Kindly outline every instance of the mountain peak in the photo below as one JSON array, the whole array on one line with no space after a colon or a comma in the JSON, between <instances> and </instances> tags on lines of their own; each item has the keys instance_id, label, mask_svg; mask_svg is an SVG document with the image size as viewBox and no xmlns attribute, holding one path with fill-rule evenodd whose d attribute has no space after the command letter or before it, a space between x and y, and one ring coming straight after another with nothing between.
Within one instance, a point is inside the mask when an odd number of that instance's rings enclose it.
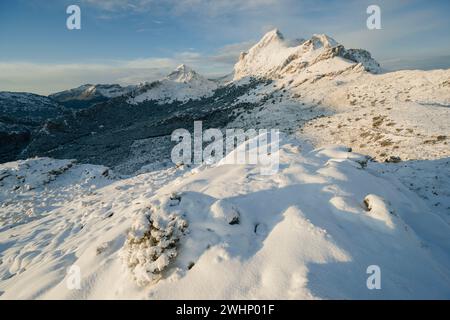
<instances>
[{"instance_id":1,"label":"mountain peak","mask_svg":"<svg viewBox=\"0 0 450 320\"><path fill-rule=\"evenodd\" d=\"M276 28L266 33L257 44L258 47L265 47L273 43L280 43L284 41L284 37L281 32L277 29Z\"/></svg>"},{"instance_id":2,"label":"mountain peak","mask_svg":"<svg viewBox=\"0 0 450 320\"><path fill-rule=\"evenodd\" d=\"M185 64L182 64L178 66L175 70L176 71L186 73L191 72L194 70Z\"/></svg>"},{"instance_id":3,"label":"mountain peak","mask_svg":"<svg viewBox=\"0 0 450 320\"><path fill-rule=\"evenodd\" d=\"M133 94L133 97L128 100L130 104L137 104L149 100L159 101L161 103L171 103L175 101L186 102L191 99L193 100L212 95L215 89L217 89L217 84L201 75L185 64L181 64L173 71L164 78L155 82L142 84Z\"/></svg>"},{"instance_id":4,"label":"mountain peak","mask_svg":"<svg viewBox=\"0 0 450 320\"><path fill-rule=\"evenodd\" d=\"M185 64L181 64L173 71L167 76L167 79L177 82L189 82L194 79L200 78L201 76L191 68Z\"/></svg>"},{"instance_id":5,"label":"mountain peak","mask_svg":"<svg viewBox=\"0 0 450 320\"><path fill-rule=\"evenodd\" d=\"M329 48L339 45L340 44L331 37L325 34L314 34L311 39L314 45L314 48L322 47Z\"/></svg>"},{"instance_id":6,"label":"mountain peak","mask_svg":"<svg viewBox=\"0 0 450 320\"><path fill-rule=\"evenodd\" d=\"M263 39L265 38L282 39L283 41L284 37L281 32L280 32L278 28L274 28L266 33L263 37Z\"/></svg>"},{"instance_id":7,"label":"mountain peak","mask_svg":"<svg viewBox=\"0 0 450 320\"><path fill-rule=\"evenodd\" d=\"M234 71L234 81L247 76L260 77L283 77L287 75L300 75L305 69L317 64L318 65L324 65L313 72L324 72L328 70L335 72L339 69L342 71L362 63L364 70L376 73L379 69L379 64L371 57L369 53L363 50L358 50L346 49L331 37L325 34L315 34L308 40L296 40L292 41L286 40L278 29L273 29L264 35L261 40L246 52L240 54L239 61L235 64ZM331 59L335 60L330 64ZM311 74L311 71L306 72Z\"/></svg>"}]
</instances>

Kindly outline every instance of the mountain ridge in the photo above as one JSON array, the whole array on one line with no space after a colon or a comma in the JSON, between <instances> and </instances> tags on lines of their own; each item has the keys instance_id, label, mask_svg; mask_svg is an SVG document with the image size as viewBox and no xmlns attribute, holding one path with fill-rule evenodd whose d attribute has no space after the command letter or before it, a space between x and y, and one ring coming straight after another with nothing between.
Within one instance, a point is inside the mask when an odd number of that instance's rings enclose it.
<instances>
[{"instance_id":1,"label":"mountain ridge","mask_svg":"<svg viewBox=\"0 0 450 320\"><path fill-rule=\"evenodd\" d=\"M247 76L269 77L269 78L286 76L289 72L295 75L308 72L308 68L313 66L322 60L335 59L344 59L350 63L340 62L343 64L342 68L347 68L353 65L358 64L362 65L365 70L374 73L380 73L381 69L379 63L374 60L368 51L360 49L347 49L332 38L324 34L318 34L314 35L308 40L303 40L294 44L288 42L277 28L265 34L262 39L246 52L241 53L239 59L234 68L234 80L238 80Z\"/></svg>"}]
</instances>

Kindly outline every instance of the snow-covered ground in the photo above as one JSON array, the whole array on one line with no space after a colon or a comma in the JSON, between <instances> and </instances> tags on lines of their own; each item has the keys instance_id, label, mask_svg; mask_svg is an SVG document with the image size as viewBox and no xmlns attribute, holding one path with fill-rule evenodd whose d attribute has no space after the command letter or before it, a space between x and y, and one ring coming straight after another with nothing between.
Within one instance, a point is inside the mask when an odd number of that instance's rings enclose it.
<instances>
[{"instance_id":1,"label":"snow-covered ground","mask_svg":"<svg viewBox=\"0 0 450 320\"><path fill-rule=\"evenodd\" d=\"M0 164L0 231L9 228L38 219L48 214L58 207L72 200L78 196L89 193L112 182L114 178L112 172L105 166L81 165L72 160L56 160L48 158L37 158L3 164Z\"/></svg>"},{"instance_id":2,"label":"snow-covered ground","mask_svg":"<svg viewBox=\"0 0 450 320\"><path fill-rule=\"evenodd\" d=\"M328 107L331 111L329 116L319 118L309 123L302 131L320 144L340 143L353 146L355 150L370 155L379 160L383 161L391 156L401 156L402 160L421 159L432 159L450 156L449 140L450 136L450 85L446 83L450 80L450 70L437 70L433 71L402 71L376 75L363 73L344 80L344 77L315 83L316 89L323 93L320 97L320 103ZM305 87L306 95L311 96L314 89L310 87ZM320 134L315 133L320 130Z\"/></svg>"},{"instance_id":3,"label":"snow-covered ground","mask_svg":"<svg viewBox=\"0 0 450 320\"><path fill-rule=\"evenodd\" d=\"M119 177L106 167L45 158L30 159L0 165L0 299L179 299L237 299L383 299L450 298L450 89L450 70L404 71L378 74L378 65L365 50L345 49L326 35L318 35L306 41L288 42L275 29L239 59L235 67L234 84L239 85L256 76L270 80L236 98L236 102L258 102L260 106L248 112L235 111L239 115L227 126L233 128L279 128L281 132L279 171L272 175L262 175L259 165L165 166L151 163L130 177ZM210 95L218 84L205 79L185 66L181 66L161 83L143 85L130 102L137 103L150 99L165 101L196 99ZM381 290L368 290L366 268L374 265L381 269ZM142 151L142 144L134 143L130 157L137 157ZM79 270L80 288L73 287L74 271Z\"/></svg>"}]
</instances>

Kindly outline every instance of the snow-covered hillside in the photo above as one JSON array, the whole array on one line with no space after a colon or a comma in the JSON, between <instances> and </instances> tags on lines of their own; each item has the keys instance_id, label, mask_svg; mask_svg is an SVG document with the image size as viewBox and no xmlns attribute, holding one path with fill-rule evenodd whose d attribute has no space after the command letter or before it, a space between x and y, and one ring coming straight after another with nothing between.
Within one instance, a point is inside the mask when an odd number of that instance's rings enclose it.
<instances>
[{"instance_id":1,"label":"snow-covered hillside","mask_svg":"<svg viewBox=\"0 0 450 320\"><path fill-rule=\"evenodd\" d=\"M213 92L218 86L216 82L207 79L196 72L186 65L183 64L179 66L165 78L155 82L145 83L139 86L132 94L132 98L128 99L130 103L135 104L150 100L157 100L161 104L166 103L170 103L174 101L178 101L185 102L191 99L196 100L206 97L211 96Z\"/></svg>"},{"instance_id":2,"label":"snow-covered hillside","mask_svg":"<svg viewBox=\"0 0 450 320\"><path fill-rule=\"evenodd\" d=\"M320 62L324 64L330 64L330 68L315 69L317 73L307 69L296 73L278 73L271 84L260 86L240 97L239 101L265 101L260 108L250 114L243 113L228 126L233 127L279 128L284 131L296 135L301 141L308 141L317 147L333 144L345 145L380 162L399 162L385 173L394 171L409 172L400 178L407 187L428 203L430 207L446 221L450 221L450 200L448 190L450 171L448 164L450 153L449 141L450 137L450 70L437 70L429 71L409 70L378 74L373 74L356 65L336 71L338 65L330 58ZM259 42L265 44L264 39L282 38L279 33L270 32ZM414 181L419 176L429 181L423 185ZM253 65L249 62L251 68L257 72L259 64ZM330 40L323 43L335 43ZM255 50L258 45L249 51Z\"/></svg>"},{"instance_id":3,"label":"snow-covered hillside","mask_svg":"<svg viewBox=\"0 0 450 320\"><path fill-rule=\"evenodd\" d=\"M450 70L437 70L428 72L418 71L403 71L374 76L370 75L361 75L343 85L324 84L326 89L318 83L316 87L325 92L321 97L324 104L331 106L329 115L311 121L302 129L303 135L314 141L318 145L334 143L350 145L359 152L369 154L379 161L389 161L393 157L398 157L402 160L429 159L441 158L450 156L449 140L450 136L450 88L441 85L450 77Z\"/></svg>"},{"instance_id":4,"label":"snow-covered hillside","mask_svg":"<svg viewBox=\"0 0 450 320\"><path fill-rule=\"evenodd\" d=\"M271 176L261 176L258 166L244 165L224 165L185 171L180 168L154 172L115 182L67 200L62 199L52 213L30 222L9 229L4 226L0 236L2 247L0 270L2 298L143 298L150 299L173 298L266 298L310 299L323 298L448 298L450 294L450 226L439 217L417 196L399 183L383 177L365 156L350 152L347 147L333 147L311 150L283 137L280 153L280 172ZM366 286L368 265L378 265L382 271L382 290L368 290ZM78 266L81 273L81 290L69 290L66 272L72 265ZM22 200L34 201L31 194L22 194ZM55 188L59 177L49 184ZM67 186L59 184L61 191Z\"/></svg>"},{"instance_id":5,"label":"snow-covered hillside","mask_svg":"<svg viewBox=\"0 0 450 320\"><path fill-rule=\"evenodd\" d=\"M37 158L3 164L0 164L0 231L9 228L38 219L50 213L62 203L70 202L75 197L87 194L113 181L113 175L107 167L77 164L75 160L57 160L46 158Z\"/></svg>"}]
</instances>

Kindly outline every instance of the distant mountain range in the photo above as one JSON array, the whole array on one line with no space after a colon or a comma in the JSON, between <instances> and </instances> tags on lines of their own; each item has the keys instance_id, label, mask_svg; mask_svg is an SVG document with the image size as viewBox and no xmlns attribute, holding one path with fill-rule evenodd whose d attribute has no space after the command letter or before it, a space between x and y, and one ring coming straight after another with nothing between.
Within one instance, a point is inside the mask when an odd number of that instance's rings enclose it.
<instances>
[{"instance_id":1,"label":"distant mountain range","mask_svg":"<svg viewBox=\"0 0 450 320\"><path fill-rule=\"evenodd\" d=\"M124 172L132 172L149 163L169 161L170 135L175 128L190 128L194 120L206 120L206 127L225 127L238 124L244 128L256 127L264 125L281 127L290 132L298 124L324 114L313 92L302 94L300 87L308 88L320 80L342 78L337 85L364 74L379 74L383 70L367 51L360 49L347 49L327 35L315 35L307 40L287 41L277 29L269 32L247 52L242 53L234 68L233 74L216 80L207 79L185 65L181 65L163 79L124 87L117 84L88 84L72 89L52 94L47 97L26 93L0 92L0 138L2 142L0 149L0 161L4 162L38 155L59 158L74 158L83 162L107 165ZM287 103L303 106L294 110L289 107L282 109L276 107ZM265 115L267 109L278 108ZM303 108L311 109L309 113L302 112Z\"/></svg>"},{"instance_id":2,"label":"distant mountain range","mask_svg":"<svg viewBox=\"0 0 450 320\"><path fill-rule=\"evenodd\" d=\"M94 85L90 84L86 84L76 88L67 90L49 95L50 98L69 108L78 109L88 107L96 103L103 102L115 97L117 97L128 93L135 88L132 86L123 87L117 84L98 84Z\"/></svg>"}]
</instances>

